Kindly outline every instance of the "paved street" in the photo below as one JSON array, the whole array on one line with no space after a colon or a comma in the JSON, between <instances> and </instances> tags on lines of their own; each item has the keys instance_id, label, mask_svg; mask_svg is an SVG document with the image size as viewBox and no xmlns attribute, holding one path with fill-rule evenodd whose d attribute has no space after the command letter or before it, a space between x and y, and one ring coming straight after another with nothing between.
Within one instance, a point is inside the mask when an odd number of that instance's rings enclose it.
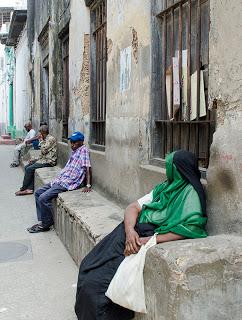
<instances>
[{"instance_id":1,"label":"paved street","mask_svg":"<svg viewBox=\"0 0 242 320\"><path fill-rule=\"evenodd\" d=\"M71 320L76 319L73 307L76 287L75 286L78 271L76 266L57 236L54 231L31 235L25 229L36 222L34 196L15 197L14 193L21 185L23 177L23 172L21 168L8 168L12 158L13 146L0 146L0 180L1 184L0 199L0 320L20 320L25 319L38 320Z\"/></svg>"}]
</instances>

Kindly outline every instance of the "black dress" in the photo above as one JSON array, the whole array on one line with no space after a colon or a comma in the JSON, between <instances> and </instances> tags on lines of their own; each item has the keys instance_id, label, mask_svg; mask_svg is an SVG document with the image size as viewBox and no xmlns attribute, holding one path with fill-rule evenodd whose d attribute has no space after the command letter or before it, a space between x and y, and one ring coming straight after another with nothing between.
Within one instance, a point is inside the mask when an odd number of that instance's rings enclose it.
<instances>
[{"instance_id":1,"label":"black dress","mask_svg":"<svg viewBox=\"0 0 242 320\"><path fill-rule=\"evenodd\" d=\"M83 260L80 267L78 279L76 299L75 310L78 320L128 320L134 318L134 312L113 303L105 294L112 279L124 258L125 239L126 237L123 223L122 223L101 241L94 248ZM142 224L137 224L135 228L140 237L153 236L156 226L148 223L144 223Z\"/></svg>"}]
</instances>

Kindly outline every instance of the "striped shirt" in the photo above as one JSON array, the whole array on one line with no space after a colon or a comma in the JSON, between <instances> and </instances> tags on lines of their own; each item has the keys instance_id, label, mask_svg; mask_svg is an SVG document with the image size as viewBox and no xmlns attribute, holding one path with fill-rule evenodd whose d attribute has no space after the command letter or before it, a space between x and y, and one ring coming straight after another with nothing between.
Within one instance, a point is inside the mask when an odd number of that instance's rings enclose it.
<instances>
[{"instance_id":1,"label":"striped shirt","mask_svg":"<svg viewBox=\"0 0 242 320\"><path fill-rule=\"evenodd\" d=\"M87 147L84 145L72 152L70 157L64 168L62 169L60 173L51 183L51 185L55 184L59 184L60 185L68 190L74 190L78 188L84 180L86 175L87 167L91 167L89 151Z\"/></svg>"}]
</instances>

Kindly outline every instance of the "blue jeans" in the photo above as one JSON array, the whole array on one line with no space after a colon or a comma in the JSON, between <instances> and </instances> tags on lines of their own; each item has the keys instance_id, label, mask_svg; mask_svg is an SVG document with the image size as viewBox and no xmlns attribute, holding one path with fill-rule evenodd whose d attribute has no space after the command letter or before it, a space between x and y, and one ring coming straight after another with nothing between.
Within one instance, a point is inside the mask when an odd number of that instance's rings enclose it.
<instances>
[{"instance_id":1,"label":"blue jeans","mask_svg":"<svg viewBox=\"0 0 242 320\"><path fill-rule=\"evenodd\" d=\"M40 148L39 144L39 140L37 139L38 140L33 140L32 143L32 147L33 145L34 150L39 150Z\"/></svg>"},{"instance_id":2,"label":"blue jeans","mask_svg":"<svg viewBox=\"0 0 242 320\"><path fill-rule=\"evenodd\" d=\"M43 186L43 187L39 189L35 192L35 196L37 215L38 221L42 221L42 225L44 228L48 228L54 224L53 215L53 207L52 200L56 198L58 198L57 197L59 193L67 191L68 190L60 185L56 184L55 184L51 186L50 183Z\"/></svg>"}]
</instances>

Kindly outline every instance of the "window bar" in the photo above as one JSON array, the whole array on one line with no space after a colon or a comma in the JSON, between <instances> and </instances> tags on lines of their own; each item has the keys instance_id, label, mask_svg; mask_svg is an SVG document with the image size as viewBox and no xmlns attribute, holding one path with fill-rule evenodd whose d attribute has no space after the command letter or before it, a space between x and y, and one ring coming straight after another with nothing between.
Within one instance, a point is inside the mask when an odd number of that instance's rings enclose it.
<instances>
[{"instance_id":1,"label":"window bar","mask_svg":"<svg viewBox=\"0 0 242 320\"><path fill-rule=\"evenodd\" d=\"M100 74L101 82L101 98L100 96L101 104L101 114L100 118L101 122L100 121L101 133L101 143L103 146L103 138L104 134L103 121L103 84L104 79L103 76L103 57L104 39L104 28L103 24L104 20L104 0L101 5L101 21L102 27L100 31L101 33L101 40L102 38L101 45L100 65L101 64L100 70L101 76Z\"/></svg>"},{"instance_id":2,"label":"window bar","mask_svg":"<svg viewBox=\"0 0 242 320\"><path fill-rule=\"evenodd\" d=\"M94 120L97 121L97 114L98 98L98 35L95 30L94 34L95 38L96 50L96 75L95 73L96 79L96 101L95 116ZM98 9L95 10L96 19L96 23L95 27L97 30L98 24ZM96 124L95 122L95 126L96 128ZM96 134L95 139L97 136Z\"/></svg>"},{"instance_id":3,"label":"window bar","mask_svg":"<svg viewBox=\"0 0 242 320\"><path fill-rule=\"evenodd\" d=\"M170 149L172 152L173 148L173 62L174 46L174 9L172 9L171 12L171 48L171 53L170 51L171 57L170 56L171 64L171 113L170 111L172 119L171 123L171 134Z\"/></svg>"},{"instance_id":4,"label":"window bar","mask_svg":"<svg viewBox=\"0 0 242 320\"><path fill-rule=\"evenodd\" d=\"M99 32L96 32L96 59L97 63L96 74L96 86L97 84L96 92L97 96L96 103L96 128L97 130L96 143L98 143L99 137L99 130L98 125L99 115L100 97L100 91L99 74L100 66L99 62L100 48L100 36ZM99 18L100 20L99 13L100 13L99 6L96 10L97 14L97 24L96 26L98 29L99 25Z\"/></svg>"},{"instance_id":5,"label":"window bar","mask_svg":"<svg viewBox=\"0 0 242 320\"><path fill-rule=\"evenodd\" d=\"M199 121L200 113L200 70L201 66L200 59L200 51L201 31L201 7L200 0L198 0L197 5L197 28L196 47L196 60L197 80L197 116L196 120ZM195 147L196 151L196 155L199 159L199 124L197 124L196 127L196 145Z\"/></svg>"},{"instance_id":6,"label":"window bar","mask_svg":"<svg viewBox=\"0 0 242 320\"><path fill-rule=\"evenodd\" d=\"M208 131L207 142L208 140L207 148L206 161L205 166L208 167L209 161L210 148L211 142L211 134L212 130L211 125L211 113L208 108L208 102L206 99L206 105L207 115L206 120L210 120L209 121L207 125L208 128L207 133ZM209 51L209 40L208 42L208 53ZM210 23L210 17L209 19L209 25ZM207 98L208 100L208 97Z\"/></svg>"},{"instance_id":7,"label":"window bar","mask_svg":"<svg viewBox=\"0 0 242 320\"><path fill-rule=\"evenodd\" d=\"M180 93L180 108L178 112L179 118L179 120L182 120L183 107L182 98L183 100L182 93L182 6L180 3L179 10L179 38L178 42L179 48L179 75ZM179 124L179 146L181 146L181 124Z\"/></svg>"},{"instance_id":8,"label":"window bar","mask_svg":"<svg viewBox=\"0 0 242 320\"><path fill-rule=\"evenodd\" d=\"M103 30L104 28L104 44L103 61L103 72L104 76L103 89L103 104L104 108L103 112L104 112L103 118L104 122L106 118L106 73L107 55L107 45L106 28L106 1L104 1L104 22L103 20L104 25ZM105 127L104 129L104 144L105 142Z\"/></svg>"},{"instance_id":9,"label":"window bar","mask_svg":"<svg viewBox=\"0 0 242 320\"><path fill-rule=\"evenodd\" d=\"M170 105L169 107L167 102L166 87L166 67L167 69L166 62L166 55L167 47L166 43L167 35L167 15L164 15L163 19L162 20L163 25L162 44L163 44L162 49L162 63L163 69L162 67L163 72L162 89L162 110L165 110L165 114L164 117L168 119L168 112L167 108L170 108ZM166 130L167 126L164 122L162 125L162 132L164 136L164 139L162 136L163 146L163 157L165 157L167 146L166 147L167 141L167 134Z\"/></svg>"},{"instance_id":10,"label":"window bar","mask_svg":"<svg viewBox=\"0 0 242 320\"><path fill-rule=\"evenodd\" d=\"M166 9L164 9L161 13L156 16L160 17L161 15L168 14L172 9L175 10L178 6L179 8L180 4L182 5L188 1L189 0L181 0L174 2L174 0L173 1L172 5L168 6L166 4Z\"/></svg>"},{"instance_id":11,"label":"window bar","mask_svg":"<svg viewBox=\"0 0 242 320\"><path fill-rule=\"evenodd\" d=\"M104 38L105 37L104 30L104 26L102 26L101 33L102 42L101 53L101 87L101 93L102 91L101 98L101 120L104 120L104 107L103 100L104 90L103 86L104 82L104 69L103 71L104 65L104 59L103 61L104 53L104 45L105 47ZM101 6L102 14L102 25L104 21L104 3L102 3L102 8Z\"/></svg>"},{"instance_id":12,"label":"window bar","mask_svg":"<svg viewBox=\"0 0 242 320\"><path fill-rule=\"evenodd\" d=\"M99 101L99 119L98 117L99 123L98 122L99 129L99 144L102 144L102 121L101 123L102 115L102 41L102 27L101 27L100 27L99 32L100 43L99 52L99 86L100 90ZM99 20L100 26L102 25L102 2L99 7L100 17L100 22Z\"/></svg>"},{"instance_id":13,"label":"window bar","mask_svg":"<svg viewBox=\"0 0 242 320\"><path fill-rule=\"evenodd\" d=\"M102 58L103 52L103 29L101 28L99 32L100 32L100 54L99 58L100 70L99 78L100 86L100 106L99 115L100 113L99 119L102 120L103 118L103 56Z\"/></svg>"},{"instance_id":14,"label":"window bar","mask_svg":"<svg viewBox=\"0 0 242 320\"><path fill-rule=\"evenodd\" d=\"M102 115L102 103L101 99L102 95L102 81L101 83L102 69L101 59L102 51L102 26L101 28L102 22L102 4L100 4L99 9L99 27L100 27L98 31L99 37L99 52L98 56L99 66L99 75L98 73L99 81L99 100L98 117L99 135L99 145L101 142L101 134L102 134L100 122Z\"/></svg>"},{"instance_id":15,"label":"window bar","mask_svg":"<svg viewBox=\"0 0 242 320\"><path fill-rule=\"evenodd\" d=\"M101 102L102 107L101 114L101 120L104 121L104 103L103 99L104 95L104 56L105 40L105 36L104 27L103 22L104 24L104 18L105 2L103 2L102 5L101 10L102 8L102 28L101 32L102 36L102 44L101 61L101 70L102 80L101 85L102 89ZM104 128L103 123L104 125L103 121L101 124L102 130L102 136L101 143L103 146L104 142Z\"/></svg>"},{"instance_id":16,"label":"window bar","mask_svg":"<svg viewBox=\"0 0 242 320\"><path fill-rule=\"evenodd\" d=\"M107 63L107 46L106 29L106 24L104 27L104 33L105 37L104 42L105 46L104 44L104 72L103 70L104 74L104 93L103 97L104 109L104 121L106 118L106 75L107 69L106 71Z\"/></svg>"},{"instance_id":17,"label":"window bar","mask_svg":"<svg viewBox=\"0 0 242 320\"><path fill-rule=\"evenodd\" d=\"M102 120L105 120L104 105L104 98L105 92L104 88L105 76L104 71L105 59L104 61L105 53L105 44L106 40L105 31L105 24L104 26L103 24L102 33ZM103 3L103 16L102 23L104 24L105 18L105 0Z\"/></svg>"},{"instance_id":18,"label":"window bar","mask_svg":"<svg viewBox=\"0 0 242 320\"><path fill-rule=\"evenodd\" d=\"M191 102L191 0L189 0L188 3L188 9L187 36L187 119L189 122L189 127L187 145L187 150L189 150L190 144L190 135L191 127L190 122Z\"/></svg>"}]
</instances>

